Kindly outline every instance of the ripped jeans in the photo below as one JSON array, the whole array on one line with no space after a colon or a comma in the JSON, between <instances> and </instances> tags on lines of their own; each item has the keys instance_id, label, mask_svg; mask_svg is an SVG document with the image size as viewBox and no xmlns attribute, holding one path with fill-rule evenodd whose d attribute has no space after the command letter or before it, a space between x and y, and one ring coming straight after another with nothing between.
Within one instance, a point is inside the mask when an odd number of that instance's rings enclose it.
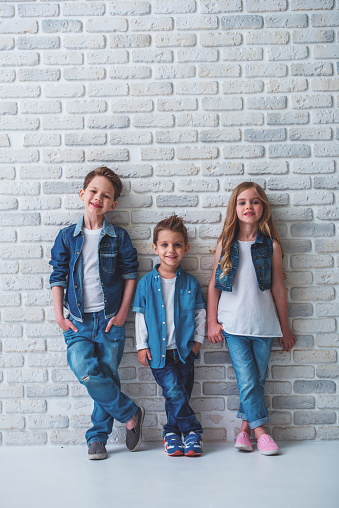
<instances>
[{"instance_id":1,"label":"ripped jeans","mask_svg":"<svg viewBox=\"0 0 339 508\"><path fill-rule=\"evenodd\" d=\"M118 368L123 354L125 339L125 330L123 326L112 326L109 332L104 332L109 320L104 318L104 311L89 313L84 314L83 323L71 320L77 328L78 332L69 329L63 333L67 347L67 356L70 367L81 384L85 386L90 396L94 401L94 408L91 416L92 426L86 433L87 445L94 441L107 442L108 436L112 431L114 419L124 423L130 420L138 410L138 406L127 396L121 392Z\"/></svg>"},{"instance_id":2,"label":"ripped jeans","mask_svg":"<svg viewBox=\"0 0 339 508\"><path fill-rule=\"evenodd\" d=\"M188 402L191 396L194 382L194 361L198 357L191 351L186 359L185 363L181 362L177 350L166 350L166 358L165 367L158 369L151 369L156 382L160 385L163 390L163 395L166 401L165 406L168 421L163 428L164 430L163 435L173 432L179 436L183 435L184 437L192 431L202 435L203 430L193 410L190 406Z\"/></svg>"}]
</instances>

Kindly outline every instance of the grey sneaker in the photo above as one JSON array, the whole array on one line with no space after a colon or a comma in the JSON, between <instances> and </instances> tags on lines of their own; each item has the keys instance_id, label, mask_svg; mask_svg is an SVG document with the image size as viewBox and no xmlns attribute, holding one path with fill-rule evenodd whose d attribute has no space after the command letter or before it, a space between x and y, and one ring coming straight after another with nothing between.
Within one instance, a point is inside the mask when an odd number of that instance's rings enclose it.
<instances>
[{"instance_id":1,"label":"grey sneaker","mask_svg":"<svg viewBox=\"0 0 339 508\"><path fill-rule=\"evenodd\" d=\"M134 428L130 430L126 429L126 445L129 451L136 451L139 447L141 443L142 439L142 426L145 414L145 410L141 407L139 407L136 413L136 423Z\"/></svg>"},{"instance_id":2,"label":"grey sneaker","mask_svg":"<svg viewBox=\"0 0 339 508\"><path fill-rule=\"evenodd\" d=\"M93 441L89 444L88 451L88 459L93 460L100 460L108 458L108 454L104 443L97 441Z\"/></svg>"}]
</instances>

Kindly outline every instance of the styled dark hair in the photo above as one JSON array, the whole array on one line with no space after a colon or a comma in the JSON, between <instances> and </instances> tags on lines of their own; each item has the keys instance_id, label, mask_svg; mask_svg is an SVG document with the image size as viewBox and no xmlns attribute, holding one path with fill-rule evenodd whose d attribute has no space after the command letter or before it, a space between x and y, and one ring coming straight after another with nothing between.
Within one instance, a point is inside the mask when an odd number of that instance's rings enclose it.
<instances>
[{"instance_id":1,"label":"styled dark hair","mask_svg":"<svg viewBox=\"0 0 339 508\"><path fill-rule=\"evenodd\" d=\"M174 214L168 218L165 219L159 222L156 226L153 233L153 244L156 244L158 240L158 236L160 231L167 230L181 233L183 236L185 245L189 244L188 243L188 234L182 218Z\"/></svg>"},{"instance_id":2,"label":"styled dark hair","mask_svg":"<svg viewBox=\"0 0 339 508\"><path fill-rule=\"evenodd\" d=\"M114 190L114 200L117 200L121 193L122 189L122 183L120 177L112 170L104 166L102 166L88 173L85 178L83 186L83 190L85 190L93 179L97 176L102 176L108 179L112 183Z\"/></svg>"},{"instance_id":3,"label":"styled dark hair","mask_svg":"<svg viewBox=\"0 0 339 508\"><path fill-rule=\"evenodd\" d=\"M245 190L253 188L256 192L263 205L263 213L259 223L259 229L263 235L267 236L279 243L282 251L282 257L284 255L279 235L273 221L272 215L268 199L262 187L256 183L252 182L243 182L234 189L232 193L228 204L226 216L222 232L218 240L222 242L222 257L220 263L224 277L232 267L230 256L230 252L232 243L239 230L238 220L236 210L238 196Z\"/></svg>"}]
</instances>

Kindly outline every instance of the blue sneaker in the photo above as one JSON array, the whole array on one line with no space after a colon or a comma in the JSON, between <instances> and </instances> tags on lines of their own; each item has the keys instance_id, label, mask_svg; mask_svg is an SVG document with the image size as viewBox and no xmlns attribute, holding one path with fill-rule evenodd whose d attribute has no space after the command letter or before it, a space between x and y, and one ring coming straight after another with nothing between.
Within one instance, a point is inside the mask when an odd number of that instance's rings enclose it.
<instances>
[{"instance_id":1,"label":"blue sneaker","mask_svg":"<svg viewBox=\"0 0 339 508\"><path fill-rule=\"evenodd\" d=\"M184 439L185 447L185 456L200 456L202 453L202 436L192 431L187 435L186 435Z\"/></svg>"},{"instance_id":2,"label":"blue sneaker","mask_svg":"<svg viewBox=\"0 0 339 508\"><path fill-rule=\"evenodd\" d=\"M169 456L183 456L184 454L184 446L181 440L177 434L173 433L168 433L164 435L164 442L165 450Z\"/></svg>"}]
</instances>

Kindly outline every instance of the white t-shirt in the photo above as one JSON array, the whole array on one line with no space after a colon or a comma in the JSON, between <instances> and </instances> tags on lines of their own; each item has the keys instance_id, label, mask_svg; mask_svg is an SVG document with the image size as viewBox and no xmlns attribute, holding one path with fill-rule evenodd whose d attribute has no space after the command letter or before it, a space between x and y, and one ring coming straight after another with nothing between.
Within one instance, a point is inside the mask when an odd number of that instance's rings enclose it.
<instances>
[{"instance_id":1,"label":"white t-shirt","mask_svg":"<svg viewBox=\"0 0 339 508\"><path fill-rule=\"evenodd\" d=\"M273 298L270 290L261 291L258 285L255 269L253 265L251 253L251 245L255 242L238 241L239 251L239 265L233 279L232 288L232 292L222 291L219 301L218 308L218 322L223 325L224 331L230 334L235 335L258 337L281 337L282 333Z\"/></svg>"},{"instance_id":2,"label":"white t-shirt","mask_svg":"<svg viewBox=\"0 0 339 508\"><path fill-rule=\"evenodd\" d=\"M84 241L82 252L83 262L83 283L84 305L84 313L93 312L98 312L104 309L104 295L100 281L99 272L98 245L100 234L103 229L89 230L83 227Z\"/></svg>"}]
</instances>

